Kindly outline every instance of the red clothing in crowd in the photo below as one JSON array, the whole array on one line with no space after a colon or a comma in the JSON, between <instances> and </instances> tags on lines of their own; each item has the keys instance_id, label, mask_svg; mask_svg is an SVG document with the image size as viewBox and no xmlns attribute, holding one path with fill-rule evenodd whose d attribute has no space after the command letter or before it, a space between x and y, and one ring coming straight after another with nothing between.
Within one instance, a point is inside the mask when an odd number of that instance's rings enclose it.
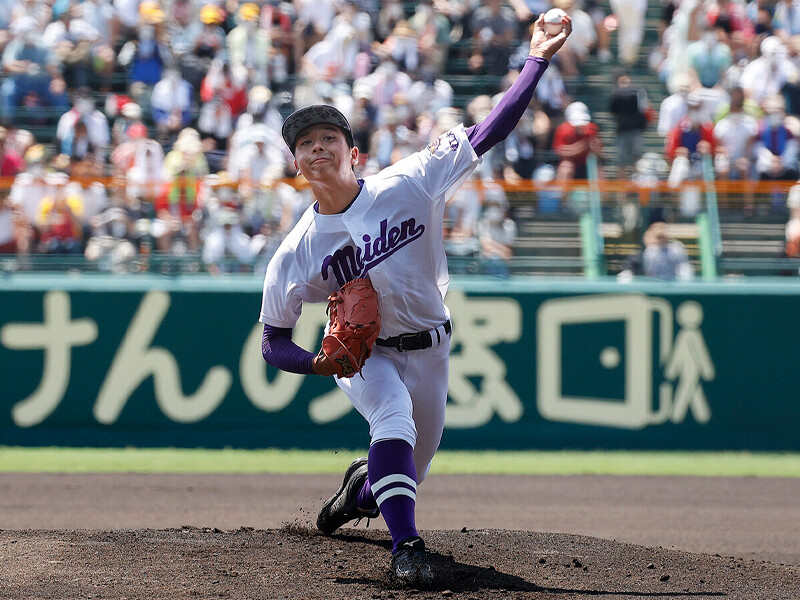
<instances>
[{"instance_id":1,"label":"red clothing in crowd","mask_svg":"<svg viewBox=\"0 0 800 600\"><path fill-rule=\"evenodd\" d=\"M25 165L23 160L15 150L6 150L0 159L0 176L15 176L25 169Z\"/></svg>"},{"instance_id":2,"label":"red clothing in crowd","mask_svg":"<svg viewBox=\"0 0 800 600\"><path fill-rule=\"evenodd\" d=\"M202 81L200 91L200 99L205 103L213 99L216 92L218 92L231 111L231 115L235 118L244 112L247 107L247 93L245 87L236 87L230 80L226 80L225 84L216 89L209 83L209 77L205 77Z\"/></svg>"},{"instance_id":3,"label":"red clothing in crowd","mask_svg":"<svg viewBox=\"0 0 800 600\"><path fill-rule=\"evenodd\" d=\"M709 8L706 17L706 26L713 27L716 23L720 15L729 21L731 32L741 32L746 39L750 39L754 34L754 27L747 16L745 7L734 2L726 2L723 8L719 2Z\"/></svg>"},{"instance_id":4,"label":"red clothing in crowd","mask_svg":"<svg viewBox=\"0 0 800 600\"><path fill-rule=\"evenodd\" d=\"M697 146L700 141L707 141L711 146L711 154L714 155L716 144L713 132L713 124L709 123L702 123L699 128L692 129L688 118L684 118L668 133L665 142L665 154L668 160L672 162L679 147L686 147L691 155L697 151Z\"/></svg>"},{"instance_id":5,"label":"red clothing in crowd","mask_svg":"<svg viewBox=\"0 0 800 600\"><path fill-rule=\"evenodd\" d=\"M572 160L578 166L582 166L586 164L586 159L591 151L589 142L596 139L599 144L599 131L597 125L591 122L586 125L576 127L565 121L556 128L552 143L553 150L558 154L560 159L565 160ZM587 141L586 150L573 157L568 157L562 156L561 149L566 146L579 142L580 141Z\"/></svg>"},{"instance_id":6,"label":"red clothing in crowd","mask_svg":"<svg viewBox=\"0 0 800 600\"><path fill-rule=\"evenodd\" d=\"M185 178L177 177L173 180L164 184L160 193L154 202L154 209L158 215L164 210L173 216L179 216L182 221L190 219L194 211L199 207L198 200L198 195L200 188L201 179L198 177L186 176Z\"/></svg>"}]
</instances>

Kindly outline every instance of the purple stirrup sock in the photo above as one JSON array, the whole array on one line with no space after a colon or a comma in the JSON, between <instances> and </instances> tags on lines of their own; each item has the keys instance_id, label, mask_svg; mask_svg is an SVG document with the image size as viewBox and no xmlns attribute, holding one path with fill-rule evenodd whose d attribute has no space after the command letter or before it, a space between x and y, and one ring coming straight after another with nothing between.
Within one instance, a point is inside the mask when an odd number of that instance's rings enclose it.
<instances>
[{"instance_id":1,"label":"purple stirrup sock","mask_svg":"<svg viewBox=\"0 0 800 600\"><path fill-rule=\"evenodd\" d=\"M370 448L368 458L368 472L369 486L383 516L392 538L393 546L392 552L396 552L399 542L418 534L415 523L416 471L413 459L413 448L403 440L393 439L376 442ZM366 508L367 498L359 494L358 506ZM364 494L367 488L366 484L361 490Z\"/></svg>"},{"instance_id":2,"label":"purple stirrup sock","mask_svg":"<svg viewBox=\"0 0 800 600\"><path fill-rule=\"evenodd\" d=\"M359 509L366 511L372 510L378 506L373 495L368 477L358 494L356 500L356 504Z\"/></svg>"}]
</instances>

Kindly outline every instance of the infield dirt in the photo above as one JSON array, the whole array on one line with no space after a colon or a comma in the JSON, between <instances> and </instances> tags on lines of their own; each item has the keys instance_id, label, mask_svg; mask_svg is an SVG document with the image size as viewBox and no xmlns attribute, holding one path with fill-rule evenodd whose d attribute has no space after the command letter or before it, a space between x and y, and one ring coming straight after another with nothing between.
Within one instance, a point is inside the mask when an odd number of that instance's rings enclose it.
<instances>
[{"instance_id":1,"label":"infield dirt","mask_svg":"<svg viewBox=\"0 0 800 600\"><path fill-rule=\"evenodd\" d=\"M390 539L381 519L347 528L327 539L312 528L319 506L341 482L341 475L121 474L0 474L0 599L121 599L366 600L387 598L534 599L720 598L746 600L800 600L800 480L755 478L437 476L425 481L425 494L418 507L418 524L429 548L437 578L435 589L418 592L394 588L388 578Z\"/></svg>"},{"instance_id":2,"label":"infield dirt","mask_svg":"<svg viewBox=\"0 0 800 600\"><path fill-rule=\"evenodd\" d=\"M748 600L800 598L800 567L645 547L583 536L498 530L424 531L437 581L432 589L421 591L395 588L388 578L387 561L390 544L386 531L347 528L329 539L306 527L295 525L273 530L192 528L130 531L0 531L0 598L50 598L159 599L196 598L352 600L390 598L536 599L657 598L721 598Z\"/></svg>"}]
</instances>

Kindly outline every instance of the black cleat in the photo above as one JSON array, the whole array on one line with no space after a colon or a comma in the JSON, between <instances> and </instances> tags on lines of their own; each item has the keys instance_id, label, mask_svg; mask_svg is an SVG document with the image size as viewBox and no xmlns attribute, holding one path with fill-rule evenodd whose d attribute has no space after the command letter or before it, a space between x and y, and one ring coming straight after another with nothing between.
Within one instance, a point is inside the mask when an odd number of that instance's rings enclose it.
<instances>
[{"instance_id":1,"label":"black cleat","mask_svg":"<svg viewBox=\"0 0 800 600\"><path fill-rule=\"evenodd\" d=\"M367 511L360 510L357 505L357 495L367 478L367 457L360 457L352 462L345 473L342 484L338 491L325 502L317 518L317 527L324 535L330 535L337 529L350 521L363 518L376 518L380 513L378 507Z\"/></svg>"},{"instance_id":2,"label":"black cleat","mask_svg":"<svg viewBox=\"0 0 800 600\"><path fill-rule=\"evenodd\" d=\"M391 575L394 581L406 586L423 588L430 587L434 581L434 575L425 548L424 542L420 537L416 536L407 539L399 544L397 552L392 555L391 562Z\"/></svg>"}]
</instances>

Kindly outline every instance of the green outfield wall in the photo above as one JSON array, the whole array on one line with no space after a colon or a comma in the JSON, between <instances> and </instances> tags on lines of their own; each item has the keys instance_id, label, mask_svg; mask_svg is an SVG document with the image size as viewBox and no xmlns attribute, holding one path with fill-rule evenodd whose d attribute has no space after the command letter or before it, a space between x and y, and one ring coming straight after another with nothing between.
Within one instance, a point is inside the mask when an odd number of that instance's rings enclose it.
<instances>
[{"instance_id":1,"label":"green outfield wall","mask_svg":"<svg viewBox=\"0 0 800 600\"><path fill-rule=\"evenodd\" d=\"M454 449L705 449L800 450L800 284L792 280L683 283L472 279L454 279L447 300L454 322L447 421L442 447ZM265 365L260 353L260 281L250 278L60 275L9 275L0 280L0 445L356 448L368 445L367 426L331 379L283 373ZM326 317L323 305L306 306L293 339L303 347L317 349Z\"/></svg>"}]
</instances>

